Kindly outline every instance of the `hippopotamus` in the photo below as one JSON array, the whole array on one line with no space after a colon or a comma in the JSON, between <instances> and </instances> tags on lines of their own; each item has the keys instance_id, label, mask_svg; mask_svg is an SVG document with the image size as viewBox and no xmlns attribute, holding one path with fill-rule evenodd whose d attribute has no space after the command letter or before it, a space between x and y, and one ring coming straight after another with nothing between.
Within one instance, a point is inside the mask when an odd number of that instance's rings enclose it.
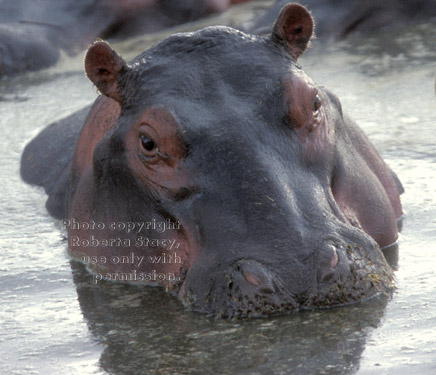
<instances>
[{"instance_id":1,"label":"hippopotamus","mask_svg":"<svg viewBox=\"0 0 436 375\"><path fill-rule=\"evenodd\" d=\"M317 29L316 33L318 37L323 37L340 39L354 33L362 33L367 34L377 30L395 27L403 27L407 24L412 25L436 17L436 2L431 0L387 0L383 1L373 0L306 0L300 2L309 7L317 21ZM277 0L249 27L249 31L257 33L269 33L271 24L281 9L288 1L284 0Z\"/></svg>"},{"instance_id":2,"label":"hippopotamus","mask_svg":"<svg viewBox=\"0 0 436 375\"><path fill-rule=\"evenodd\" d=\"M347 304L387 292L393 288L393 272L382 252L398 241L398 220L402 215L400 182L360 128L343 111L339 99L329 90L315 83L300 67L298 60L306 49L313 34L314 21L307 9L299 4L288 4L280 12L269 36L255 36L224 26L207 27L198 31L171 35L128 63L106 41L97 41L90 46L85 57L85 72L101 94L92 106L48 127L26 146L22 158L21 174L26 182L43 186L48 194L47 209L55 217L61 219L67 231L70 254L86 264L98 282L104 280L156 285L164 287L192 310L224 317L258 317Z\"/></svg>"},{"instance_id":3,"label":"hippopotamus","mask_svg":"<svg viewBox=\"0 0 436 375\"><path fill-rule=\"evenodd\" d=\"M190 0L186 1L166 0L109 0L105 1L85 0L47 0L36 2L32 0L24 0L16 1L0 0L0 76L11 75L28 71L34 71L49 67L58 61L61 49L65 50L70 55L82 50L98 37L124 37L157 31L186 22L195 20L210 14L225 11L231 4L242 0Z\"/></svg>"}]
</instances>

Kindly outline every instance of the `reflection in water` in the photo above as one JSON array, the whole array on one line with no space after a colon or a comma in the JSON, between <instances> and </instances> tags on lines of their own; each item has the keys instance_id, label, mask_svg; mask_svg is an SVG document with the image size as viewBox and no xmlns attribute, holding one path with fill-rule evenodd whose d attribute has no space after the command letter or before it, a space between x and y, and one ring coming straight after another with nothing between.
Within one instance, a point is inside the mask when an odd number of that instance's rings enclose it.
<instances>
[{"instance_id":1,"label":"reflection in water","mask_svg":"<svg viewBox=\"0 0 436 375\"><path fill-rule=\"evenodd\" d=\"M388 263L394 271L398 271L399 261L399 242L395 243L382 249L384 255Z\"/></svg>"},{"instance_id":2,"label":"reflection in water","mask_svg":"<svg viewBox=\"0 0 436 375\"><path fill-rule=\"evenodd\" d=\"M82 264L72 261L72 269L82 311L92 333L105 347L100 360L101 366L110 374L204 374L208 373L241 374L269 374L273 373L312 374L350 374L357 370L368 333L380 324L389 297L382 296L355 305L329 310L299 313L273 319L225 321L186 311L180 303L160 288L142 287L104 282L94 283L92 277Z\"/></svg>"}]
</instances>

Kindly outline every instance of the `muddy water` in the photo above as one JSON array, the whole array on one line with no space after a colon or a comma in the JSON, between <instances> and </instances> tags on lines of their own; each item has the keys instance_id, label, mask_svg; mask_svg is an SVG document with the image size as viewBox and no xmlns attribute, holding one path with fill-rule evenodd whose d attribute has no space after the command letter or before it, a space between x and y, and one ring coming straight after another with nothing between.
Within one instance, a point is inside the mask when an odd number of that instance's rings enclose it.
<instances>
[{"instance_id":1,"label":"muddy water","mask_svg":"<svg viewBox=\"0 0 436 375\"><path fill-rule=\"evenodd\" d=\"M360 374L410 374L431 375L436 373L436 259L436 102L434 83L436 73L434 25L427 25L403 32L379 35L373 38L353 38L342 44L326 45L316 41L301 62L306 71L320 84L327 86L341 98L344 110L357 120L401 179L406 190L403 200L406 213L396 274L396 290L393 294L343 308L297 314L267 320L235 321L216 320L185 311L178 301L156 288L142 288L101 282L96 285L79 264L71 263L66 253L66 243L60 224L49 217L44 208L45 192L21 183L18 171L20 155L25 144L47 124L71 113L92 101L97 95L81 72L81 57L64 59L58 66L43 72L0 81L0 169L0 374L121 374ZM134 39L117 46L132 56L154 40Z\"/></svg>"}]
</instances>

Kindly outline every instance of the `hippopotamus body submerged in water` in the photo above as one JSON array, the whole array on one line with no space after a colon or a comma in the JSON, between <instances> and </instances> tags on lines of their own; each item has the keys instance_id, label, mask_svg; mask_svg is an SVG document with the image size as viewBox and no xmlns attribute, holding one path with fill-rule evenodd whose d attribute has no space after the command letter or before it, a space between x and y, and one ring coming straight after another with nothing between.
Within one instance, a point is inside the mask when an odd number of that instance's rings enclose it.
<instances>
[{"instance_id":1,"label":"hippopotamus body submerged in water","mask_svg":"<svg viewBox=\"0 0 436 375\"><path fill-rule=\"evenodd\" d=\"M172 35L127 64L106 42L98 41L89 48L85 60L86 73L102 94L91 108L47 128L25 148L22 160L22 175L27 182L44 186L49 196L47 207L52 216L63 219L68 231L70 252L88 265L101 279L148 282L164 286L193 310L230 317L262 316L351 303L386 291L391 287L393 275L381 249L396 242L398 235L397 220L402 214L400 199L401 185L364 134L342 111L338 97L312 81L297 64L298 57L305 51L313 32L313 18L302 5L290 4L282 9L268 37L252 36L228 27L209 27L196 32ZM82 130L78 118L85 118Z\"/></svg>"}]
</instances>

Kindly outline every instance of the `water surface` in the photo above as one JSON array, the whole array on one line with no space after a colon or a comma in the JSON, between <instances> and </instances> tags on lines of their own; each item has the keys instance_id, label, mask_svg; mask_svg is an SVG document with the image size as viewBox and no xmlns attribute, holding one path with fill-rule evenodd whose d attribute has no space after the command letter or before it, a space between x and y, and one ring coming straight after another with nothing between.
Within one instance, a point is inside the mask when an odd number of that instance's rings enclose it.
<instances>
[{"instance_id":1,"label":"water surface","mask_svg":"<svg viewBox=\"0 0 436 375\"><path fill-rule=\"evenodd\" d=\"M345 109L362 127L401 179L406 191L403 200L406 215L401 239L395 293L346 307L261 320L241 321L217 320L186 311L177 300L157 288L145 288L102 282L95 284L80 264L70 262L66 252L66 242L60 223L49 217L44 207L46 197L42 190L25 185L19 178L19 161L23 146L48 123L66 116L88 104L96 97L96 92L82 72L82 56L64 59L55 67L49 70L0 81L0 169L0 373L57 375L72 374L316 374L409 374L432 375L436 373L436 259L436 149L435 46L434 23L405 31L368 37L355 37L343 43L327 44L316 41L301 60L303 67L318 83L329 88L339 96ZM138 38L116 46L130 58L161 36ZM239 16L231 15L225 22Z\"/></svg>"}]
</instances>

